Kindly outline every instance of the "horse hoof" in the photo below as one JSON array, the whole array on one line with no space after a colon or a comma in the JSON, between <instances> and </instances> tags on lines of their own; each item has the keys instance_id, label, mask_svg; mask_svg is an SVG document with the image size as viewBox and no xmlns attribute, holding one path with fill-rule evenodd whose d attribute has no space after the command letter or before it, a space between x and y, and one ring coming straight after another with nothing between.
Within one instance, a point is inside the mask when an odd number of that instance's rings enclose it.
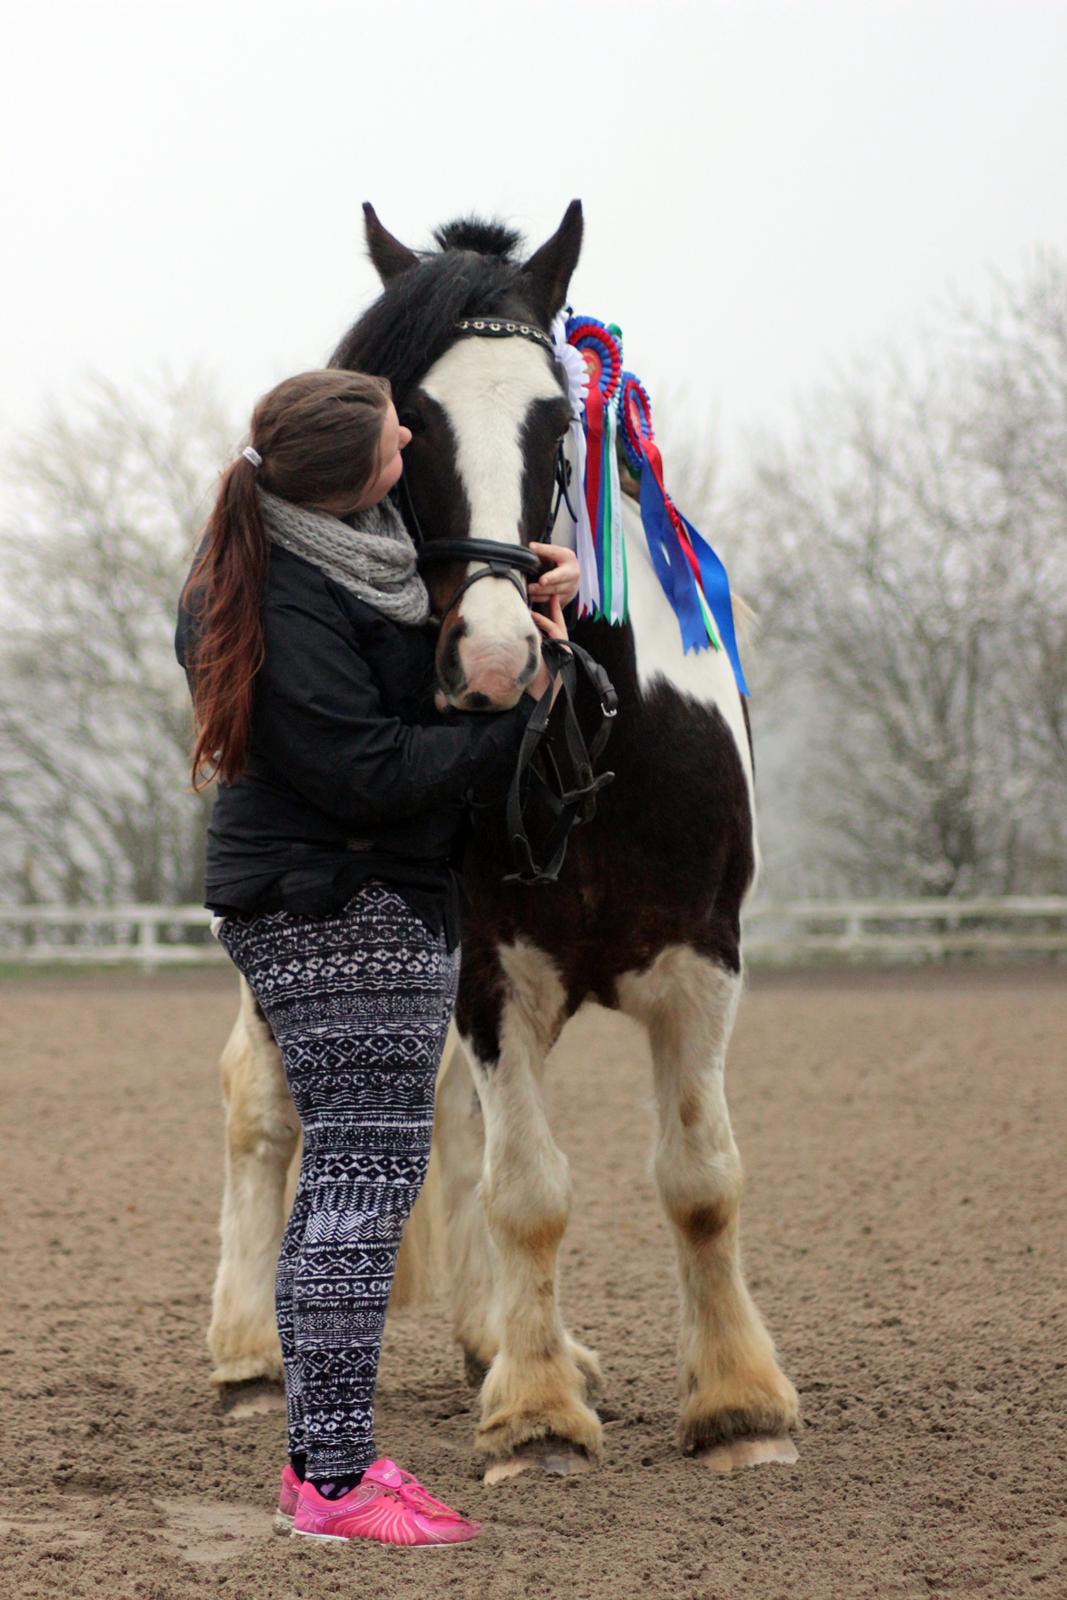
<instances>
[{"instance_id":1,"label":"horse hoof","mask_svg":"<svg viewBox=\"0 0 1067 1600\"><path fill-rule=\"evenodd\" d=\"M715 1445L696 1453L694 1459L710 1470L723 1475L747 1467L769 1464L794 1465L798 1459L797 1448L788 1434L773 1438L741 1439Z\"/></svg>"},{"instance_id":2,"label":"horse hoof","mask_svg":"<svg viewBox=\"0 0 1067 1600\"><path fill-rule=\"evenodd\" d=\"M483 1475L485 1485L493 1485L532 1469L559 1476L568 1476L591 1471L594 1465L589 1456L561 1442L541 1440L521 1448L508 1458L491 1464Z\"/></svg>"},{"instance_id":3,"label":"horse hoof","mask_svg":"<svg viewBox=\"0 0 1067 1600\"><path fill-rule=\"evenodd\" d=\"M273 1349L265 1348L250 1355L219 1360L210 1376L210 1383L221 1390L258 1380L283 1384L284 1376L280 1348L276 1342Z\"/></svg>"},{"instance_id":4,"label":"horse hoof","mask_svg":"<svg viewBox=\"0 0 1067 1600\"><path fill-rule=\"evenodd\" d=\"M489 1363L485 1362L470 1349L463 1347L464 1369L465 1381L471 1389L480 1389L488 1371Z\"/></svg>"},{"instance_id":5,"label":"horse hoof","mask_svg":"<svg viewBox=\"0 0 1067 1600\"><path fill-rule=\"evenodd\" d=\"M254 1379L236 1383L219 1385L219 1404L227 1423L237 1423L245 1420L249 1417L285 1411L285 1394L282 1386L268 1379Z\"/></svg>"}]
</instances>

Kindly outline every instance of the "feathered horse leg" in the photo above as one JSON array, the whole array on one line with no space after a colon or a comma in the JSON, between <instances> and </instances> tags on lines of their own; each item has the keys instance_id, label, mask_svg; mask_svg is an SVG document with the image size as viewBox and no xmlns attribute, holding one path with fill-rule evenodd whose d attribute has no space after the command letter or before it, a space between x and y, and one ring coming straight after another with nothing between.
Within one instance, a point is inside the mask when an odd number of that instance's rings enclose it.
<instances>
[{"instance_id":1,"label":"feathered horse leg","mask_svg":"<svg viewBox=\"0 0 1067 1600\"><path fill-rule=\"evenodd\" d=\"M481 1108L465 1050L453 1031L438 1082L433 1146L440 1162L454 1337L462 1349L467 1382L479 1388L499 1346L490 1322L493 1284L493 1248L479 1188L484 1158L484 1131Z\"/></svg>"},{"instance_id":2,"label":"feathered horse leg","mask_svg":"<svg viewBox=\"0 0 1067 1600\"><path fill-rule=\"evenodd\" d=\"M661 1200L669 1221L678 1258L681 1293L679 1446L719 1471L767 1460L790 1462L797 1457L788 1433L799 1422L796 1390L778 1367L772 1342L745 1283L739 1256L739 1209L742 1181L740 1160L731 1129L724 1088L725 1053L740 992L741 978L686 945L666 946L646 970L624 974L618 986L620 1008L646 1025L652 1053L659 1127L654 1169Z\"/></svg>"}]
</instances>

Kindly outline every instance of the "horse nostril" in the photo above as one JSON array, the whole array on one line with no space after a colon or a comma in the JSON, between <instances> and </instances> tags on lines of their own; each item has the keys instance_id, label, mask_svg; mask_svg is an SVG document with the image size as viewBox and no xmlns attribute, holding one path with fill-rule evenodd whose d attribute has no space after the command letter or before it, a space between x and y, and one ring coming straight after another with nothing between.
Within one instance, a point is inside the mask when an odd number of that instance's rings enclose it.
<instances>
[{"instance_id":1,"label":"horse nostril","mask_svg":"<svg viewBox=\"0 0 1067 1600\"><path fill-rule=\"evenodd\" d=\"M465 622L461 621L453 628L446 641L441 656L438 669L440 681L455 695L466 681L459 657L460 644L467 631Z\"/></svg>"},{"instance_id":2,"label":"horse nostril","mask_svg":"<svg viewBox=\"0 0 1067 1600\"><path fill-rule=\"evenodd\" d=\"M483 710L489 708L492 703L490 697L484 693L476 692L471 692L466 697L466 705L468 709L477 710Z\"/></svg>"}]
</instances>

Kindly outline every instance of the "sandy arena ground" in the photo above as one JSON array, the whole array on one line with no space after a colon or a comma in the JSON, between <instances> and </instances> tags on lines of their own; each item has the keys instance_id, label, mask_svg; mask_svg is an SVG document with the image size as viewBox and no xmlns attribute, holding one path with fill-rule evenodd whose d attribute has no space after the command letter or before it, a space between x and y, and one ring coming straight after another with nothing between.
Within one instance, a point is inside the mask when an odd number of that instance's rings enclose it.
<instances>
[{"instance_id":1,"label":"sandy arena ground","mask_svg":"<svg viewBox=\"0 0 1067 1600\"><path fill-rule=\"evenodd\" d=\"M1067 1190L1067 974L1063 970L755 975L744 1003L729 1065L733 1117L748 1173L745 1230L748 1275L806 1409L799 1464L719 1478L674 1452L674 1262L649 1176L651 1082L639 1035L622 1019L592 1010L574 1020L552 1062L553 1118L576 1175L577 1206L562 1256L564 1312L576 1335L598 1348L606 1372L604 1464L593 1474L564 1480L528 1474L492 1489L483 1486L470 1445L472 1403L442 1307L394 1318L386 1337L378 1399L378 1445L488 1526L476 1545L461 1551L295 1545L271 1536L269 1519L284 1435L279 1413L227 1420L209 1384L204 1338L216 1249L222 1126L214 1062L233 1015L234 984L227 974L49 978L3 983L4 1291L0 1307L6 1491L0 1514L0 1595L159 1600L208 1594L262 1600L296 1597L670 1597L858 1600L981 1594L990 1598L1067 1596L1064 1195Z\"/></svg>"}]
</instances>

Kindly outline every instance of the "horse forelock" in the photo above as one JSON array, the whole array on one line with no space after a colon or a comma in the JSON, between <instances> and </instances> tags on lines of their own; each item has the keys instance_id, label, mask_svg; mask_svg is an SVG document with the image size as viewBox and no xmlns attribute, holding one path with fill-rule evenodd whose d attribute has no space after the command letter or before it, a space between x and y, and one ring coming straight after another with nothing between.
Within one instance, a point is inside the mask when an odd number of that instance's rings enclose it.
<instances>
[{"instance_id":1,"label":"horse forelock","mask_svg":"<svg viewBox=\"0 0 1067 1600\"><path fill-rule=\"evenodd\" d=\"M472 216L455 219L434 230L434 238L442 250L464 250L513 259L523 242L522 235L499 221Z\"/></svg>"}]
</instances>

